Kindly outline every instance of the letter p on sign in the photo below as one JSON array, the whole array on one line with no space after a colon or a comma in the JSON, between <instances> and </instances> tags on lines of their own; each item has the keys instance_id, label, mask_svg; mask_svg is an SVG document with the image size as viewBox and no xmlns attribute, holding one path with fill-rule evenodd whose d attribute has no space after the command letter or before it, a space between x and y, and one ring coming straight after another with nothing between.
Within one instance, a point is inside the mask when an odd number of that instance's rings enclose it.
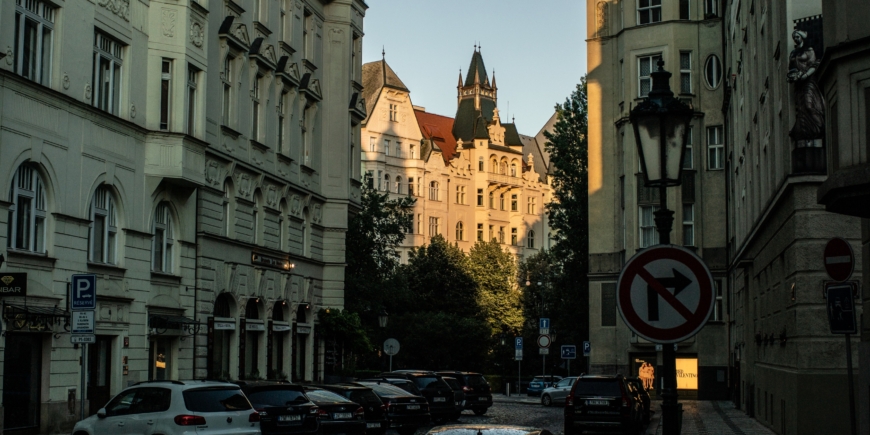
<instances>
[{"instance_id":1,"label":"letter p on sign","mask_svg":"<svg viewBox=\"0 0 870 435\"><path fill-rule=\"evenodd\" d=\"M96 306L96 275L92 274L71 275L71 285L72 289L70 297L70 305L72 310L94 310Z\"/></svg>"}]
</instances>

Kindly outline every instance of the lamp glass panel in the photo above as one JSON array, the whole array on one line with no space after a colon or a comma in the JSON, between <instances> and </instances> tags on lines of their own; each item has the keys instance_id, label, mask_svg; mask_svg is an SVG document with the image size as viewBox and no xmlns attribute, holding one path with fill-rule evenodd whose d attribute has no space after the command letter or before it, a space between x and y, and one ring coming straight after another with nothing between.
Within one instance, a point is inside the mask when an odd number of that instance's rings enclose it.
<instances>
[{"instance_id":1,"label":"lamp glass panel","mask_svg":"<svg viewBox=\"0 0 870 435\"><path fill-rule=\"evenodd\" d=\"M655 116L642 116L637 119L637 130L639 134L640 142L640 149L642 150L646 175L650 181L658 180L662 179L661 168L660 131L659 117Z\"/></svg>"},{"instance_id":2,"label":"lamp glass panel","mask_svg":"<svg viewBox=\"0 0 870 435\"><path fill-rule=\"evenodd\" d=\"M683 144L688 127L688 124L683 117L667 117L664 122L666 130L665 143L666 148L665 152L666 156L666 171L665 178L671 180L678 180L682 163Z\"/></svg>"}]
</instances>

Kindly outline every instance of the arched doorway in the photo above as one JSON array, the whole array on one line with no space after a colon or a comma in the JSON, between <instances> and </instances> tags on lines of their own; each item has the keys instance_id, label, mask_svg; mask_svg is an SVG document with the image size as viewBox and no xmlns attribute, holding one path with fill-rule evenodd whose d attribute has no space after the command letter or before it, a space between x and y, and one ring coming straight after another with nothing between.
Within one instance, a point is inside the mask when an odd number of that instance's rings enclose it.
<instances>
[{"instance_id":1,"label":"arched doorway","mask_svg":"<svg viewBox=\"0 0 870 435\"><path fill-rule=\"evenodd\" d=\"M246 304L244 320L240 323L242 331L240 344L239 377L242 379L247 379L251 380L262 379L265 372L264 367L261 366L264 361L262 353L265 349L264 342L265 325L262 319L261 312L261 304L259 298L249 298Z\"/></svg>"},{"instance_id":2,"label":"arched doorway","mask_svg":"<svg viewBox=\"0 0 870 435\"><path fill-rule=\"evenodd\" d=\"M230 379L234 377L232 372L231 363L234 352L232 343L235 335L236 319L232 316L235 311L235 302L231 294L223 293L216 298L213 313L213 317L209 318L208 356L208 371L210 379Z\"/></svg>"},{"instance_id":3,"label":"arched doorway","mask_svg":"<svg viewBox=\"0 0 870 435\"><path fill-rule=\"evenodd\" d=\"M289 347L287 342L290 336L291 326L286 320L287 301L276 301L272 310L272 316L268 330L268 346L267 350L268 370L268 379L289 379L289 371L287 367L289 360L287 353Z\"/></svg>"},{"instance_id":4,"label":"arched doorway","mask_svg":"<svg viewBox=\"0 0 870 435\"><path fill-rule=\"evenodd\" d=\"M296 320L293 326L294 331L293 338L291 371L293 382L306 380L306 373L308 340L312 330L311 326L307 321L307 312L309 308L309 303L303 302L298 305L296 312Z\"/></svg>"}]
</instances>

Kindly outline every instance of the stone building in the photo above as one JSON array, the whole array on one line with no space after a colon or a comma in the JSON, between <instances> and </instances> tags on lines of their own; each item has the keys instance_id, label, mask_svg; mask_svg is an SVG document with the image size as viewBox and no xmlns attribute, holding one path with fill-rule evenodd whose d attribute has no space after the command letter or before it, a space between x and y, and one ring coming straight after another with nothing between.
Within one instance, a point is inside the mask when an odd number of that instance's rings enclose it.
<instances>
[{"instance_id":1,"label":"stone building","mask_svg":"<svg viewBox=\"0 0 870 435\"><path fill-rule=\"evenodd\" d=\"M75 2L21 0L0 2L0 185L0 274L2 278L2 426L4 433L54 433L68 431L79 416L81 347L70 343L69 283L71 274L97 275L96 342L88 346L85 367L88 383L85 411L89 416L127 385L150 379L286 376L298 380L317 380L323 375L323 355L315 322L316 309L343 306L344 235L349 214L359 207L359 125L363 118L360 51L365 3L359 0L307 1L220 0ZM13 295L5 289L25 287Z\"/></svg>"},{"instance_id":2,"label":"stone building","mask_svg":"<svg viewBox=\"0 0 870 435\"><path fill-rule=\"evenodd\" d=\"M464 81L461 74L457 88L457 112L454 118L426 112L425 108L412 105L409 90L384 60L363 64L364 93L368 116L362 125L362 163L366 178L372 186L393 196L411 195L416 198L411 226L399 251L404 262L411 249L427 244L430 237L438 233L467 252L478 241L496 239L519 258L549 246L549 227L544 208L551 195L542 158L544 145L533 137L519 135L516 124L501 121L497 104L497 87L494 75L491 82L480 53L476 49Z\"/></svg>"},{"instance_id":3,"label":"stone building","mask_svg":"<svg viewBox=\"0 0 870 435\"><path fill-rule=\"evenodd\" d=\"M722 69L721 37L723 16L719 2L694 0L666 2L634 0L589 0L587 4L587 30L589 125L589 324L591 347L591 373L620 373L646 377L658 388L658 372L662 361L660 347L633 334L618 315L616 301L616 284L623 265L636 253L659 242L653 216L660 203L658 189L645 188L629 113L650 92L652 72L661 58L664 68L673 74L670 86L676 97L694 109L680 187L667 189L668 209L675 211L671 242L693 250L702 258L711 270L715 285L714 309L711 318L698 335L678 344L677 363L683 374L678 385L680 397L718 399L728 397L728 315L724 292L728 284L725 227L724 121L722 111L724 73Z\"/></svg>"},{"instance_id":4,"label":"stone building","mask_svg":"<svg viewBox=\"0 0 870 435\"><path fill-rule=\"evenodd\" d=\"M848 39L859 41L865 35L866 5L853 2L825 3L834 16L822 18L823 2L818 0L744 1L724 3L725 88L727 197L731 326L729 350L734 367L735 399L742 409L779 434L850 433L845 338L830 333L823 290L827 277L822 254L827 241L836 236L848 240L856 253L861 252L860 215L849 211L845 203L860 204L859 196L840 196L851 189L866 190L867 175L857 182L847 174L866 163L865 138L858 136L866 118L862 101L867 84L854 79L867 72L868 58L855 55L860 44L843 43ZM867 401L858 412L866 421ZM861 268L857 267L852 279L861 280ZM866 377L861 395L866 398ZM829 54L827 46L837 46Z\"/></svg>"}]
</instances>

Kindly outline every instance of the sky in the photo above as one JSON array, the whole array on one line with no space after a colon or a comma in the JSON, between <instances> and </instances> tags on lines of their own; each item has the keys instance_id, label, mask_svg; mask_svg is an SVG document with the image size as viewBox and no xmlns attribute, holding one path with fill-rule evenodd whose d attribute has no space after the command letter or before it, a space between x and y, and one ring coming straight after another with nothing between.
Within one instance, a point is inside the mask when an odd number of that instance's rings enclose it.
<instances>
[{"instance_id":1,"label":"sky","mask_svg":"<svg viewBox=\"0 0 870 435\"><path fill-rule=\"evenodd\" d=\"M585 1L578 0L432 0L365 0L369 7L364 18L363 63L380 60L384 49L386 61L411 92L412 104L426 108L428 112L454 117L457 101L456 88L460 69L465 77L476 45L480 45L484 63L491 78L494 69L498 88L498 106L502 120L508 122L513 117L521 134L536 135L553 113L555 104L564 102L586 71L586 42Z\"/></svg>"}]
</instances>

